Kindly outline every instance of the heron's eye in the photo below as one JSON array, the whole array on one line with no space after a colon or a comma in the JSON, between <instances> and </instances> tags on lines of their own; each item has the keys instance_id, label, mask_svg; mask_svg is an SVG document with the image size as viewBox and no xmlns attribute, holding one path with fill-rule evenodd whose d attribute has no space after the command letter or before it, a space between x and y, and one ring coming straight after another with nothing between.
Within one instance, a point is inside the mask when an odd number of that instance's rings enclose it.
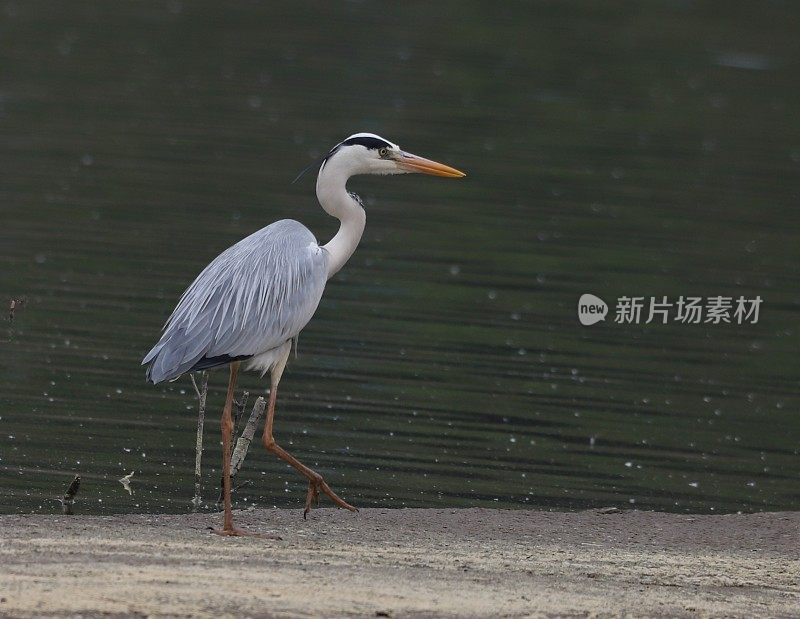
<instances>
[{"instance_id":1,"label":"heron's eye","mask_svg":"<svg viewBox=\"0 0 800 619\"><path fill-rule=\"evenodd\" d=\"M387 157L389 152L387 147L383 147L379 149L379 155L382 159Z\"/></svg>"}]
</instances>

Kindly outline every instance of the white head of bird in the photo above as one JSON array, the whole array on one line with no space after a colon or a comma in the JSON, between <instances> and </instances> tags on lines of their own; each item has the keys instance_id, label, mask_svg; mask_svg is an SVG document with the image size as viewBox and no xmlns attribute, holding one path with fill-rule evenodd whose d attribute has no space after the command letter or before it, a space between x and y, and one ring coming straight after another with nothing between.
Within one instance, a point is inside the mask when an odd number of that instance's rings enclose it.
<instances>
[{"instance_id":1,"label":"white head of bird","mask_svg":"<svg viewBox=\"0 0 800 619\"><path fill-rule=\"evenodd\" d=\"M323 160L320 170L320 178L331 174L351 176L361 174L374 174L379 175L413 173L422 173L455 178L466 176L463 172L442 164L405 152L397 145L375 134L369 133L357 133L349 137L334 147Z\"/></svg>"},{"instance_id":2,"label":"white head of bird","mask_svg":"<svg viewBox=\"0 0 800 619\"><path fill-rule=\"evenodd\" d=\"M397 145L375 134L369 133L356 133L333 147L323 160L318 175L316 187L317 198L325 211L341 221L340 231L325 247L331 257L329 275L337 273L353 252L363 232L366 218L360 200L346 189L347 180L352 176L366 174L379 175L417 173L453 178L464 177L464 173L454 168L404 151Z\"/></svg>"}]
</instances>

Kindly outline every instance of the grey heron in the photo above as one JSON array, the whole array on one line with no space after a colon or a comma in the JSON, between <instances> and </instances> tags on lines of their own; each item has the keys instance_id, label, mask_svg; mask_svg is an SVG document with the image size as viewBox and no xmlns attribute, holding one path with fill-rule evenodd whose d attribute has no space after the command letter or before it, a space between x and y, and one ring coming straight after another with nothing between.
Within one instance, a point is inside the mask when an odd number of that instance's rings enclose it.
<instances>
[{"instance_id":1,"label":"grey heron","mask_svg":"<svg viewBox=\"0 0 800 619\"><path fill-rule=\"evenodd\" d=\"M221 535L239 535L244 533L232 525L230 472L232 419L231 411L240 363L247 369L270 374L270 390L263 439L265 448L296 469L308 480L304 517L322 491L340 508L356 510L332 491L321 475L303 464L277 444L272 434L278 385L288 360L292 342L311 319L319 304L327 281L339 271L355 251L365 227L366 215L360 199L345 187L352 175L419 173L456 178L466 174L451 167L405 152L397 145L373 133L357 133L334 146L322 160L316 183L316 194L322 209L340 221L339 230L327 244L319 245L311 231L298 221L286 219L272 223L235 244L215 258L198 276L184 293L165 325L160 340L143 359L148 380L153 383L175 380L186 372L229 365L229 383L222 416L224 519Z\"/></svg>"}]
</instances>

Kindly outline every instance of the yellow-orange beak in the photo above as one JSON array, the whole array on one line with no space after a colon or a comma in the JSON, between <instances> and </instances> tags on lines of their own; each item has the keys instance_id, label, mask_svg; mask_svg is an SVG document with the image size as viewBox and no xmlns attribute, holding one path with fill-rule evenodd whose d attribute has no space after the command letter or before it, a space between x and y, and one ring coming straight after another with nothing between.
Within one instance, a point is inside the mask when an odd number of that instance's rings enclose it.
<instances>
[{"instance_id":1,"label":"yellow-orange beak","mask_svg":"<svg viewBox=\"0 0 800 619\"><path fill-rule=\"evenodd\" d=\"M415 172L438 176L454 178L458 178L466 176L466 174L452 167L421 157L405 152L401 152L396 160L399 167L409 172Z\"/></svg>"}]
</instances>

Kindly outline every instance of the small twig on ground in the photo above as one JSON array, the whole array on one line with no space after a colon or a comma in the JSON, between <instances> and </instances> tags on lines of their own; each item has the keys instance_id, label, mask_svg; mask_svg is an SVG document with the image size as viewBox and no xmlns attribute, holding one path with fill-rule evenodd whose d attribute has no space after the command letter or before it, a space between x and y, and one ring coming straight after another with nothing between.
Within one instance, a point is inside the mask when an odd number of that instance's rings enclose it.
<instances>
[{"instance_id":1,"label":"small twig on ground","mask_svg":"<svg viewBox=\"0 0 800 619\"><path fill-rule=\"evenodd\" d=\"M9 307L8 320L13 323L15 316L16 312L27 304L27 297L22 297L20 298L11 298L9 302Z\"/></svg>"},{"instance_id":2,"label":"small twig on ground","mask_svg":"<svg viewBox=\"0 0 800 619\"><path fill-rule=\"evenodd\" d=\"M199 389L193 373L189 375L198 398L198 416L196 442L195 483L195 494L192 503L195 508L199 508L202 504L201 491L201 465L203 446L203 430L208 388L208 372L203 370L202 375L201 387Z\"/></svg>"},{"instance_id":3,"label":"small twig on ground","mask_svg":"<svg viewBox=\"0 0 800 619\"><path fill-rule=\"evenodd\" d=\"M13 342L15 334L14 327L14 322L17 312L27 304L27 297L22 297L20 298L10 298L8 302L8 323L7 332L8 336L6 340L2 341Z\"/></svg>"},{"instance_id":4,"label":"small twig on ground","mask_svg":"<svg viewBox=\"0 0 800 619\"><path fill-rule=\"evenodd\" d=\"M66 515L73 515L72 507L74 502L74 498L80 487L81 479L80 475L75 475L64 496L61 500L62 508L62 513Z\"/></svg>"},{"instance_id":5,"label":"small twig on ground","mask_svg":"<svg viewBox=\"0 0 800 619\"><path fill-rule=\"evenodd\" d=\"M263 397L259 397L256 401L247 423L241 435L237 440L236 445L231 460L231 476L235 477L240 470L254 436L256 428L261 417L264 413L266 405L266 401Z\"/></svg>"},{"instance_id":6,"label":"small twig on ground","mask_svg":"<svg viewBox=\"0 0 800 619\"><path fill-rule=\"evenodd\" d=\"M234 412L234 425L232 433L232 436L236 436L238 433L239 424L248 401L249 397L249 391L243 391L241 398L238 400L234 400L236 406L236 410Z\"/></svg>"},{"instance_id":7,"label":"small twig on ground","mask_svg":"<svg viewBox=\"0 0 800 619\"><path fill-rule=\"evenodd\" d=\"M251 485L252 482L249 480L245 480L233 488L233 491L237 491L242 488Z\"/></svg>"},{"instance_id":8,"label":"small twig on ground","mask_svg":"<svg viewBox=\"0 0 800 619\"><path fill-rule=\"evenodd\" d=\"M232 483L242 466L250 445L253 439L258 423L266 408L266 400L262 397L258 397L253 407L252 411L241 435L237 440L231 459L231 477ZM222 502L222 493L220 492L218 503ZM236 489L243 487L247 483L244 483L236 487Z\"/></svg>"},{"instance_id":9,"label":"small twig on ground","mask_svg":"<svg viewBox=\"0 0 800 619\"><path fill-rule=\"evenodd\" d=\"M123 487L128 493L128 494L132 496L133 492L130 484L132 476L133 476L135 471L130 471L132 472L124 476L118 480L123 486Z\"/></svg>"}]
</instances>

